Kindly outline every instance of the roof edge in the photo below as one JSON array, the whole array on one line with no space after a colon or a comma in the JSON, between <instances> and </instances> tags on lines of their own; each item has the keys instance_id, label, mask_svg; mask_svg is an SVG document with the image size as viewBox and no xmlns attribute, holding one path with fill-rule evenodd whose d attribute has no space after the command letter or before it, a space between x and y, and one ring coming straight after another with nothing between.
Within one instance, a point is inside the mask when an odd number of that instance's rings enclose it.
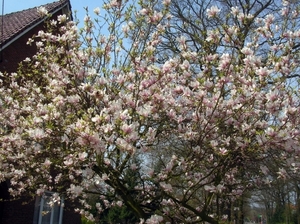
<instances>
[{"instance_id":1,"label":"roof edge","mask_svg":"<svg viewBox=\"0 0 300 224\"><path fill-rule=\"evenodd\" d=\"M45 21L46 19L46 17L45 17L38 20L33 24L27 28L25 29L10 40L5 43L1 46L0 52L4 50L4 49L10 45L15 41L32 29L34 28ZM71 13L71 9L70 0L65 1L65 3L64 4L62 0L60 0L63 4L59 7L52 11L51 10L51 14L54 14L65 7L68 7ZM44 6L43 5L41 6L37 6L36 8L40 7ZM71 14L71 20L72 18L72 12Z\"/></svg>"}]
</instances>

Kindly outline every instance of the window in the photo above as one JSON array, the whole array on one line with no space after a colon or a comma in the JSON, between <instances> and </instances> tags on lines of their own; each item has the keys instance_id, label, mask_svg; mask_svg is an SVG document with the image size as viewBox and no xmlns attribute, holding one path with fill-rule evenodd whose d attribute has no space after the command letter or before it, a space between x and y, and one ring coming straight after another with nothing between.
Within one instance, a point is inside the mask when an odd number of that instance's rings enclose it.
<instances>
[{"instance_id":1,"label":"window","mask_svg":"<svg viewBox=\"0 0 300 224\"><path fill-rule=\"evenodd\" d=\"M39 197L36 198L34 215L34 219L33 224L62 224L63 212L63 206L64 202L63 198L61 198L61 202L56 202L52 207L50 204L51 196L55 193L51 192L45 192L43 196Z\"/></svg>"}]
</instances>

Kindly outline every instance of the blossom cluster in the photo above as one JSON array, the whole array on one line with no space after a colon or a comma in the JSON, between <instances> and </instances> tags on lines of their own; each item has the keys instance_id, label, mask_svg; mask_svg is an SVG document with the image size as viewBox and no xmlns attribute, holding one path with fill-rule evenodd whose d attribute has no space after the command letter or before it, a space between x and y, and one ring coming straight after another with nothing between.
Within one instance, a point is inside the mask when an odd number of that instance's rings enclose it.
<instances>
[{"instance_id":1,"label":"blossom cluster","mask_svg":"<svg viewBox=\"0 0 300 224\"><path fill-rule=\"evenodd\" d=\"M215 52L203 50L199 53L189 44L185 35L177 38L174 43L180 51L177 56L169 55L162 61L157 50L162 45L172 17L168 8L172 1L162 2L164 9L158 12L145 3L133 11L136 6L120 5L120 1L112 1L103 8L109 12L113 21L108 26L109 35L95 33L96 23L87 15L84 29L79 30L74 22L66 22L66 16L59 17L58 23L52 21L49 25L57 29L58 33L43 31L38 32L37 54L23 62L23 70L10 76L8 82L2 82L0 90L1 129L0 144L0 181L9 179L11 183L10 194L17 196L27 191L34 191L38 194L48 191L57 191L81 202L82 207L76 210L92 220L93 216L90 212L94 206L99 213L111 207L125 205L133 210L142 223L162 223L176 217L180 222L209 221L214 219L208 208L215 195L224 200L237 198L248 188L259 182L260 175L269 175L264 164L268 155L282 161L283 167L278 167L278 176L285 179L289 174L289 168L295 171L295 167L285 167L285 160L281 159L290 155L295 165L300 153L300 143L299 92L293 78L299 66L299 56L293 48L300 38L298 30L278 28L273 15L254 19L252 14L244 15L236 8L232 8L229 14L238 23L209 30L204 39L204 47L219 45ZM252 20L256 26L250 37L241 45L241 21ZM126 176L127 172L138 172L140 179L132 190ZM217 20L221 9L215 5L207 10L208 20ZM98 202L94 205L88 204L90 192L99 194ZM94 12L107 23L107 19L97 7ZM282 32L281 40L276 43L278 36L277 28ZM288 13L281 13L282 19L288 20ZM149 209L155 203L160 204L149 213ZM271 49L262 58L263 49ZM130 16L135 16L135 24L130 20ZM116 195L113 201L107 195ZM133 190L139 197L131 196ZM137 157L143 162L136 163ZM42 13L46 13L44 9L38 9Z\"/></svg>"}]
</instances>

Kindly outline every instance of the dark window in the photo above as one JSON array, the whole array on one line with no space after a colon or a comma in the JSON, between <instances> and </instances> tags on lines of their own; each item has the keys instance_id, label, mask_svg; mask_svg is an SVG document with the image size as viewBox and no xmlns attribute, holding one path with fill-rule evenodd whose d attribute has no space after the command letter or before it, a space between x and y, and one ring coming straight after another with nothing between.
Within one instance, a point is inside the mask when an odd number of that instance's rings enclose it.
<instances>
[{"instance_id":1,"label":"dark window","mask_svg":"<svg viewBox=\"0 0 300 224\"><path fill-rule=\"evenodd\" d=\"M35 206L34 219L33 224L62 224L63 210L63 206L64 202L62 197L59 202L55 202L55 203L51 205L51 203L52 197L54 193L52 192L45 192L43 196L39 197L36 198Z\"/></svg>"}]
</instances>

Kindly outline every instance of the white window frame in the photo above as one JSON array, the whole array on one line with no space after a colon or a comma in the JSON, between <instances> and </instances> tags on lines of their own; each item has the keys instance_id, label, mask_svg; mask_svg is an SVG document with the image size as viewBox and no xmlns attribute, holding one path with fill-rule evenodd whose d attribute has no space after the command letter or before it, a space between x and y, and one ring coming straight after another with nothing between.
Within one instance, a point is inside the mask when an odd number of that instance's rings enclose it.
<instances>
[{"instance_id":1,"label":"white window frame","mask_svg":"<svg viewBox=\"0 0 300 224\"><path fill-rule=\"evenodd\" d=\"M61 197L60 203L55 203L55 205L51 207L51 209L49 212L49 205L46 204L49 202L49 198L54 194L54 192L50 192L48 191L43 194L45 195L36 198L35 208L34 215L34 219L33 224L63 224L63 209L64 199L65 198ZM47 220L43 220L43 217L46 217L44 213L45 212L50 213L50 222ZM58 220L55 220L54 213L55 213L55 209L59 209ZM44 209L46 208L47 210Z\"/></svg>"}]
</instances>

